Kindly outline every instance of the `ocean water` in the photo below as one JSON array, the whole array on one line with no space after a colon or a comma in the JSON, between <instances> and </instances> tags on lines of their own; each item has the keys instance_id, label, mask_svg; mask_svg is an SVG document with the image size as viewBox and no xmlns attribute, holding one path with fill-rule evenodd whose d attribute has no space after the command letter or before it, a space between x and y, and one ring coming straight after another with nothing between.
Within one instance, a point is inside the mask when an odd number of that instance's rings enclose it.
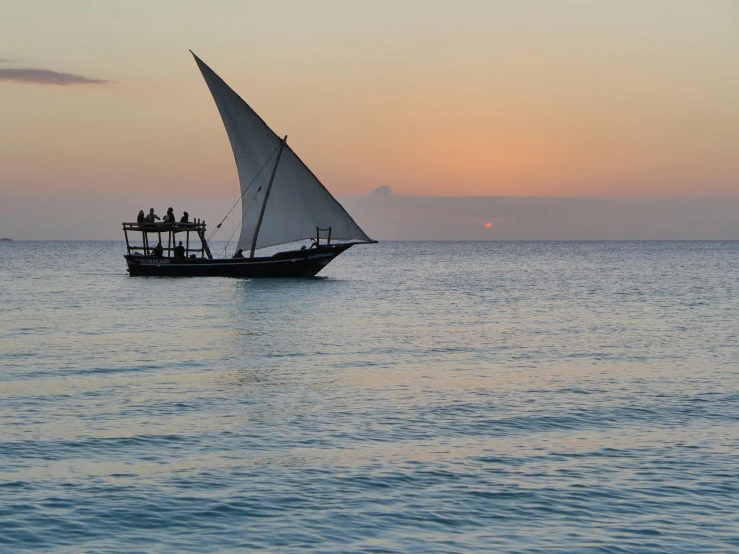
<instances>
[{"instance_id":1,"label":"ocean water","mask_svg":"<svg viewBox=\"0 0 739 554\"><path fill-rule=\"evenodd\" d=\"M389 243L354 248L329 265L320 278L301 280L169 279L127 277L119 242L0 242L0 552L76 552L543 552L739 552L739 242L550 242Z\"/></svg>"}]
</instances>

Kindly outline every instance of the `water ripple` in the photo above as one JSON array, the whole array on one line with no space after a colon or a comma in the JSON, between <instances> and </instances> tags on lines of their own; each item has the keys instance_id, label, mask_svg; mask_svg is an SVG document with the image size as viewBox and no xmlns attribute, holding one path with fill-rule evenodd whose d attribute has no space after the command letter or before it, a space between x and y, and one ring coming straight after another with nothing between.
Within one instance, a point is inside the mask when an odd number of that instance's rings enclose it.
<instances>
[{"instance_id":1,"label":"water ripple","mask_svg":"<svg viewBox=\"0 0 739 554\"><path fill-rule=\"evenodd\" d=\"M126 277L119 243L0 243L0 551L109 552L200 552L285 551L355 552L678 553L739 551L739 425L739 279L739 243L388 243L347 252L329 266L323 278L310 280L136 279Z\"/></svg>"}]
</instances>

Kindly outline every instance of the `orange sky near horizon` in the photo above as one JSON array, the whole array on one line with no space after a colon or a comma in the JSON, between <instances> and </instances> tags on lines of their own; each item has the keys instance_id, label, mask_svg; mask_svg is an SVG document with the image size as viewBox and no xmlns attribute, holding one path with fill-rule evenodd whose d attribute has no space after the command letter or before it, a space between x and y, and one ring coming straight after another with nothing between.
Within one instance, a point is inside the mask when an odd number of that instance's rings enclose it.
<instances>
[{"instance_id":1,"label":"orange sky near horizon","mask_svg":"<svg viewBox=\"0 0 739 554\"><path fill-rule=\"evenodd\" d=\"M230 147L217 110L189 52L191 48L227 82L281 135L288 134L290 144L335 195L362 195L383 184L404 195L457 196L739 197L739 69L739 4L728 1L585 2L580 0L505 2L463 0L456 2L406 1L231 2L157 1L114 4L77 0L63 3L39 2L4 7L0 29L0 194L75 194L96 195L165 193L232 197L236 175ZM3 80L3 69L36 68L113 81L105 84L49 85Z\"/></svg>"}]
</instances>

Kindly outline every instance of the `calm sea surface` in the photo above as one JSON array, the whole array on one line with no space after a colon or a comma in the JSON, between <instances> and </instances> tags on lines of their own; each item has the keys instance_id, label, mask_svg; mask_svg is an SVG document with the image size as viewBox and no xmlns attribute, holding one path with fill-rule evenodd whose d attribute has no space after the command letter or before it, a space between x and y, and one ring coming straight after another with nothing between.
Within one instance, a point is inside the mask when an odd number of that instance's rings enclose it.
<instances>
[{"instance_id":1,"label":"calm sea surface","mask_svg":"<svg viewBox=\"0 0 739 554\"><path fill-rule=\"evenodd\" d=\"M739 552L739 242L523 243L390 243L354 248L329 265L320 278L303 280L165 279L127 277L121 243L0 242L0 552L208 552L262 550L273 552Z\"/></svg>"}]
</instances>

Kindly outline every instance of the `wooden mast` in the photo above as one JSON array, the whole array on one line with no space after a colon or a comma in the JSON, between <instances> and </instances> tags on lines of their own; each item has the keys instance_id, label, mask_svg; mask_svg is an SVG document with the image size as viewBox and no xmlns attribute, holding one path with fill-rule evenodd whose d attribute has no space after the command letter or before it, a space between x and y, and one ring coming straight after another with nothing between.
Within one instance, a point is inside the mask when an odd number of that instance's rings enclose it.
<instances>
[{"instance_id":1,"label":"wooden mast","mask_svg":"<svg viewBox=\"0 0 739 554\"><path fill-rule=\"evenodd\" d=\"M250 258L254 258L255 249L258 235L262 222L266 206L270 193L276 173L282 152L286 144L287 136L281 141L275 164L270 178L258 220L256 226L251 246Z\"/></svg>"}]
</instances>

